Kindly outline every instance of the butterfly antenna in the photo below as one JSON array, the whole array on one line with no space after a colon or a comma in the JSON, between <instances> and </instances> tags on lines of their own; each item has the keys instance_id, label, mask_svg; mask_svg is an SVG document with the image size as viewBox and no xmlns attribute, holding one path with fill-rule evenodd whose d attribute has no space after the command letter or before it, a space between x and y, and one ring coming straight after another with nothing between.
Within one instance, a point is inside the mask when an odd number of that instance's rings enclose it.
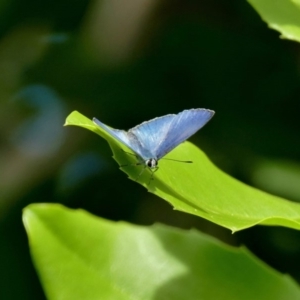
<instances>
[{"instance_id":1,"label":"butterfly antenna","mask_svg":"<svg viewBox=\"0 0 300 300\"><path fill-rule=\"evenodd\" d=\"M173 159L167 158L160 158L162 159L174 161L178 162L187 163L193 163L193 161L185 161Z\"/></svg>"},{"instance_id":2,"label":"butterfly antenna","mask_svg":"<svg viewBox=\"0 0 300 300\"><path fill-rule=\"evenodd\" d=\"M146 168L146 165L141 171L135 180L136 181L140 178Z\"/></svg>"}]
</instances>

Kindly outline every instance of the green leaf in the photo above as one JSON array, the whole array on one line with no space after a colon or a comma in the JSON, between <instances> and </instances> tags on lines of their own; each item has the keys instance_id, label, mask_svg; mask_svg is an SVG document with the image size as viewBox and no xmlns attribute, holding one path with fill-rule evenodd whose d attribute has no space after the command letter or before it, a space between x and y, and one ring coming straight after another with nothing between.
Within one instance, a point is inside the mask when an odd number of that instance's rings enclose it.
<instances>
[{"instance_id":1,"label":"green leaf","mask_svg":"<svg viewBox=\"0 0 300 300\"><path fill-rule=\"evenodd\" d=\"M300 229L300 205L266 193L246 185L229 176L214 166L203 152L199 148L188 142L179 145L165 157L182 160L192 160L193 164L178 163L160 159L159 164L160 168L155 174L154 180L149 182L152 173L146 169L137 181L144 186L152 193L166 200L177 210L203 217L217 224L235 231L250 227L257 224L272 225L279 225L297 229ZM66 125L75 125L83 127L97 133L108 141L113 152L114 158L120 165L128 163L132 163L136 162L135 157L124 152L123 150L131 151L114 139L99 127L86 117L75 111L69 115L66 121ZM136 180L143 167L139 166L128 166L120 169L124 172L126 172L131 179Z\"/></svg>"},{"instance_id":2,"label":"green leaf","mask_svg":"<svg viewBox=\"0 0 300 300\"><path fill-rule=\"evenodd\" d=\"M259 13L263 20L267 23L269 27L278 31L281 33L281 37L299 42L300 42L300 0L282 0L278 1L270 0L247 0L255 9Z\"/></svg>"},{"instance_id":3,"label":"green leaf","mask_svg":"<svg viewBox=\"0 0 300 300\"><path fill-rule=\"evenodd\" d=\"M29 239L30 248L32 257L48 299L81 299L103 299L107 300L112 299L124 300L129 299L164 299L216 299L271 300L300 299L300 292L298 286L289 276L283 275L272 269L256 258L245 248L236 249L194 230L187 231L175 229L161 225L156 225L149 227L136 226L123 222L114 222L96 217L82 210L72 210L56 204L33 204L24 209L23 219Z\"/></svg>"}]
</instances>

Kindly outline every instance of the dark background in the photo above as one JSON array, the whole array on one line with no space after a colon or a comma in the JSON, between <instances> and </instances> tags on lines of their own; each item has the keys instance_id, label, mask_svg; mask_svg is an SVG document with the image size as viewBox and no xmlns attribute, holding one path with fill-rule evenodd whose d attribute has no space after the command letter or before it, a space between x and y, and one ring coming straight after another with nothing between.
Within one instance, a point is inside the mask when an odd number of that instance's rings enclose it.
<instances>
[{"instance_id":1,"label":"dark background","mask_svg":"<svg viewBox=\"0 0 300 300\"><path fill-rule=\"evenodd\" d=\"M58 202L73 208L83 208L97 215L114 220L125 220L139 224L150 224L160 222L183 228L195 227L232 245L245 245L259 257L275 268L300 280L300 235L298 231L282 228L258 226L232 235L230 231L191 215L173 211L170 205L148 192L142 187L126 178L112 158L108 144L96 135L77 127L62 127L68 114L76 109L89 118L96 117L113 128L127 129L151 118L192 108L208 108L216 111L216 115L206 127L190 139L210 157L217 166L241 181L269 192L296 201L300 201L300 193L299 46L294 42L279 39L279 32L271 31L247 2L238 0L231 1L211 0L178 1L130 0L122 1L13 0L1 2L0 7L0 236L0 299L43 299L44 295L29 255L27 239L21 220L22 208L33 202Z\"/></svg>"}]
</instances>

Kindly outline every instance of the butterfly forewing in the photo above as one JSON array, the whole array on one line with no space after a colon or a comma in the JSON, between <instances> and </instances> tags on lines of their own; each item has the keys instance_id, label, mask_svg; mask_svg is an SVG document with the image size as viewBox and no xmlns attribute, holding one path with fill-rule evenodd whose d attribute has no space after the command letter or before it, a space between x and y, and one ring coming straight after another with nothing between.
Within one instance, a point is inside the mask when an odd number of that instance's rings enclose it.
<instances>
[{"instance_id":1,"label":"butterfly forewing","mask_svg":"<svg viewBox=\"0 0 300 300\"><path fill-rule=\"evenodd\" d=\"M159 159L161 158L181 143L197 132L201 128L211 119L215 112L210 110L204 109L192 109L190 110L186 110L180 113L173 119L168 131L164 137L161 138L162 142L158 144L155 150L156 157Z\"/></svg>"}]
</instances>

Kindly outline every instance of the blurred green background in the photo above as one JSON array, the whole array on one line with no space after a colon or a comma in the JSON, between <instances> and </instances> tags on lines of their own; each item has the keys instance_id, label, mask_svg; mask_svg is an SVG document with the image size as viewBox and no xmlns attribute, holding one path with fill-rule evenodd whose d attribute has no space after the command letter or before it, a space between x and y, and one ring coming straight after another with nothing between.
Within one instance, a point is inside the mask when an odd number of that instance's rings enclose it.
<instances>
[{"instance_id":1,"label":"blurred green background","mask_svg":"<svg viewBox=\"0 0 300 300\"><path fill-rule=\"evenodd\" d=\"M114 220L125 220L139 224L151 224L161 222L183 228L195 227L233 245L245 245L259 257L278 270L292 275L296 280L300 281L300 233L291 229L264 227L255 227L233 235L227 230L199 218L172 210L171 206L128 179L111 157L111 152L106 142L88 131L73 127L63 127L65 118L74 109L91 118L95 117L114 128L127 129L151 118L192 108L208 108L216 111L216 115L207 126L190 139L202 149L217 166L243 182L294 201L300 201L300 117L299 45L293 42L279 39L279 33L270 30L246 1L197 0L185 1L126 0L69 1L5 0L0 2L0 100L0 258L0 299L41 299L45 298L30 258L27 239L21 220L22 208L33 202L58 202L73 208L83 208L97 215Z\"/></svg>"}]
</instances>

